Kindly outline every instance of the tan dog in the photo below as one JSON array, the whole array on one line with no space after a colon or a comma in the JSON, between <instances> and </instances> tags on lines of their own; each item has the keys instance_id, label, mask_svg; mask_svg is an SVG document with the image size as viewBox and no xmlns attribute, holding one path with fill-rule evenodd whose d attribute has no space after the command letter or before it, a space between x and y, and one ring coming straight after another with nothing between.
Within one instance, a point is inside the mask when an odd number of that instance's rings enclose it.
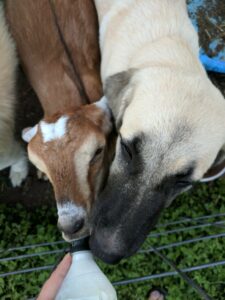
<instances>
[{"instance_id":1,"label":"tan dog","mask_svg":"<svg viewBox=\"0 0 225 300\"><path fill-rule=\"evenodd\" d=\"M15 112L15 84L17 64L17 60L14 42L9 34L5 21L3 6L0 2L0 170L10 167L10 178L13 186L19 186L26 177L28 172L27 159L24 151L19 143L15 139L14 134Z\"/></svg>"},{"instance_id":2,"label":"tan dog","mask_svg":"<svg viewBox=\"0 0 225 300\"><path fill-rule=\"evenodd\" d=\"M114 263L126 256L133 254L143 242L149 231L154 225L163 209L170 204L177 195L191 187L193 183L199 181L212 166L221 159L224 153L225 137L225 101L219 90L212 84L198 58L199 45L197 35L188 17L185 0L144 0L140 1L130 0L121 1L117 0L95 0L99 17L100 27L100 43L102 55L101 73L105 92L115 120L119 134L116 149L116 154L110 170L108 181L105 189L98 199L93 219L93 232L91 240L91 246L94 253L105 261Z\"/></svg>"}]
</instances>

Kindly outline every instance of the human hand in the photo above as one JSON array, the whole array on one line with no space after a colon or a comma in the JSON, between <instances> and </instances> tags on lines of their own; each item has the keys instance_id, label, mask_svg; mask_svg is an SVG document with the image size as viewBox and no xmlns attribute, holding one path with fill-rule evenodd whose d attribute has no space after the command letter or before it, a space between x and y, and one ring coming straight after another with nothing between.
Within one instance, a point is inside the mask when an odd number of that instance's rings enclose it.
<instances>
[{"instance_id":1,"label":"human hand","mask_svg":"<svg viewBox=\"0 0 225 300\"><path fill-rule=\"evenodd\" d=\"M68 272L72 262L72 258L70 254L66 254L60 263L57 267L53 272L50 277L45 283L42 288L37 300L54 300L59 290L62 283Z\"/></svg>"}]
</instances>

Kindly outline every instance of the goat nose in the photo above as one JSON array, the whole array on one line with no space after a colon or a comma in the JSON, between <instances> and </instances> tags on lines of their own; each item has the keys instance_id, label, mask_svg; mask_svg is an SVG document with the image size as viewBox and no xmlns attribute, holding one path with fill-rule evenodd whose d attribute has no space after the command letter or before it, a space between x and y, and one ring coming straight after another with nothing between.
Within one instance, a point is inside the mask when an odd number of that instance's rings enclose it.
<instances>
[{"instance_id":1,"label":"goat nose","mask_svg":"<svg viewBox=\"0 0 225 300\"><path fill-rule=\"evenodd\" d=\"M68 234L68 235L76 233L82 229L84 225L84 219L80 219L78 220L72 221L69 223L66 222L66 224L61 223L59 219L58 225L58 228L66 234Z\"/></svg>"},{"instance_id":2,"label":"goat nose","mask_svg":"<svg viewBox=\"0 0 225 300\"><path fill-rule=\"evenodd\" d=\"M84 219L79 219L81 220L76 221L73 226L73 233L75 233L82 229L82 228L84 225Z\"/></svg>"}]
</instances>

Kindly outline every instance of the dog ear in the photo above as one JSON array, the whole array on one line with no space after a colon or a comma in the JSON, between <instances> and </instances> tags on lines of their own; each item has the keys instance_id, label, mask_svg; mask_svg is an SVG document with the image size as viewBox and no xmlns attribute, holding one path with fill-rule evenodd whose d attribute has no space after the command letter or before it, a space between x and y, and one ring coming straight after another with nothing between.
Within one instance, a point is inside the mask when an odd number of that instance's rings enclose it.
<instances>
[{"instance_id":1,"label":"dog ear","mask_svg":"<svg viewBox=\"0 0 225 300\"><path fill-rule=\"evenodd\" d=\"M224 149L220 150L213 164L204 176L200 181L203 182L207 182L212 181L224 175L225 175L225 149L223 148Z\"/></svg>"},{"instance_id":2,"label":"dog ear","mask_svg":"<svg viewBox=\"0 0 225 300\"><path fill-rule=\"evenodd\" d=\"M129 70L114 74L106 79L106 83L104 89L104 93L107 99L115 121L117 129L119 129L120 128L122 124L122 120L125 110L130 102L131 98L132 87L130 83L131 83L131 79L135 71L135 69L129 69Z\"/></svg>"}]
</instances>

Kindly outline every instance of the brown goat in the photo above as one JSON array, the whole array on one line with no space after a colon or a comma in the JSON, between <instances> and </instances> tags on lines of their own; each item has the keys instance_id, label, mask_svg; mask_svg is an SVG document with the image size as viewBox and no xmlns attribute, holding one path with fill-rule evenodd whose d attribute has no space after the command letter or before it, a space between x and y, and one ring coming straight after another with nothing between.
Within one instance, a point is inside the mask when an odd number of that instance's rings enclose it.
<instances>
[{"instance_id":1,"label":"brown goat","mask_svg":"<svg viewBox=\"0 0 225 300\"><path fill-rule=\"evenodd\" d=\"M57 203L58 213L58 224L65 238L69 240L88 234L89 228L89 216L93 201L98 193L107 172L110 159L108 148L109 135L111 131L111 117L104 98L95 104L84 105L88 102L92 103L101 98L102 94L102 89L99 72L100 58L98 43L98 26L96 13L93 1L89 0L66 1L30 0L8 0L6 4L7 16L13 36L16 42L22 64L30 82L39 98L44 111L44 118L35 126L25 131L23 137L28 143L28 152L29 158L37 168L47 175L53 186Z\"/></svg>"}]
</instances>

